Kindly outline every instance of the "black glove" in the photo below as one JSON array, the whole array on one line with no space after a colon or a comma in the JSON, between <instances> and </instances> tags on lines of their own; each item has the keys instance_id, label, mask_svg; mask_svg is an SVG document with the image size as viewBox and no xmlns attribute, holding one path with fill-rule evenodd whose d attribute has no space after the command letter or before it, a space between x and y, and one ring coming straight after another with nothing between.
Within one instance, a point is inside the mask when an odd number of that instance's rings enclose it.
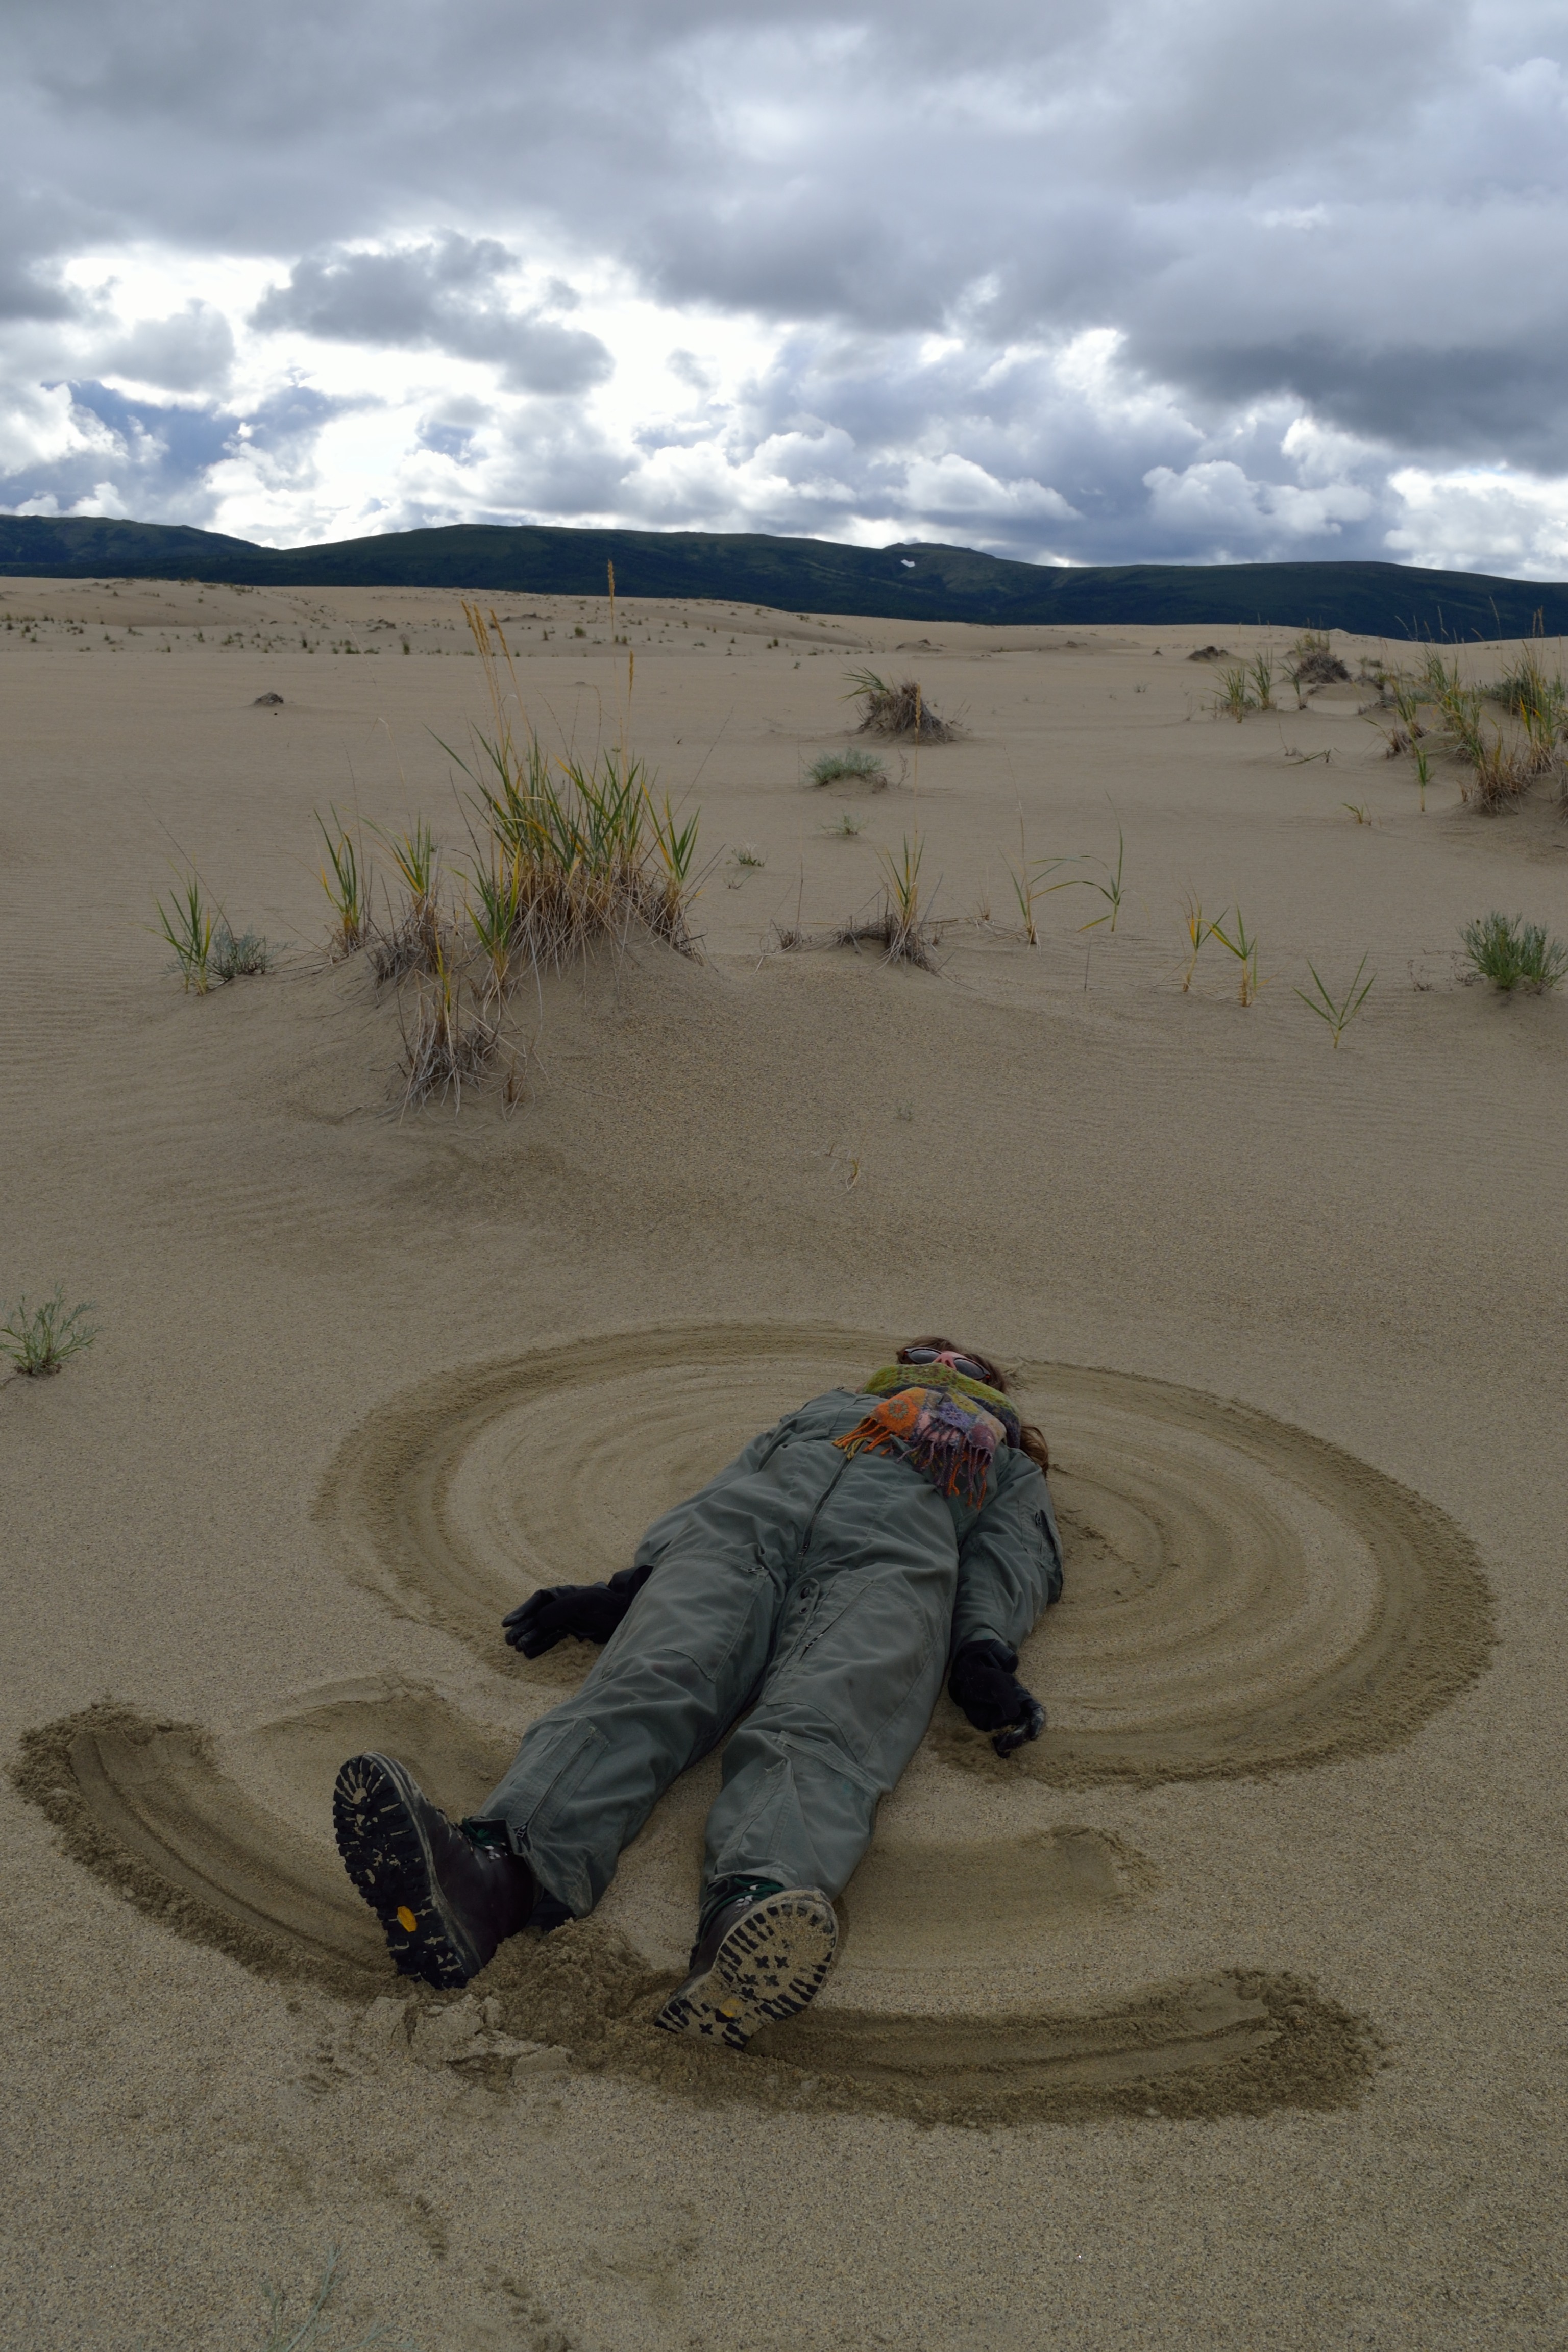
<instances>
[{"instance_id":1,"label":"black glove","mask_svg":"<svg viewBox=\"0 0 1568 2352\"><path fill-rule=\"evenodd\" d=\"M949 1674L949 1695L976 1729L993 1734L992 1745L999 1757L1005 1758L1025 1743L1037 1738L1046 1725L1045 1709L1016 1679L1017 1653L1000 1642L987 1639L971 1642L959 1648Z\"/></svg>"},{"instance_id":2,"label":"black glove","mask_svg":"<svg viewBox=\"0 0 1568 2352\"><path fill-rule=\"evenodd\" d=\"M536 1658L570 1635L601 1644L607 1642L629 1611L633 1601L653 1570L647 1567L619 1571L605 1583L540 1589L501 1620L507 1643L528 1658Z\"/></svg>"}]
</instances>

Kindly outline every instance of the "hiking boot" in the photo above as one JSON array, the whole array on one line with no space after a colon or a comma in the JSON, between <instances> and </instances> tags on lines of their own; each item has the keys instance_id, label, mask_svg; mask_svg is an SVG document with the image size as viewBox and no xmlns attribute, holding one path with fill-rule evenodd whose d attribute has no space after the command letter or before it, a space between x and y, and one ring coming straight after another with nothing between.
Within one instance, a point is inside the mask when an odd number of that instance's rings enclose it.
<instances>
[{"instance_id":1,"label":"hiking boot","mask_svg":"<svg viewBox=\"0 0 1568 2352\"><path fill-rule=\"evenodd\" d=\"M478 1846L424 1795L404 1766L387 1757L370 1752L350 1759L340 1770L334 1790L333 1812L337 1845L352 1882L379 1918L397 1970L441 1989L462 1986L487 1964L501 1942L526 1925L540 1890L529 1865L502 1847Z\"/></svg>"},{"instance_id":2,"label":"hiking boot","mask_svg":"<svg viewBox=\"0 0 1568 2352\"><path fill-rule=\"evenodd\" d=\"M763 2025L796 2015L807 2006L824 1982L835 1955L838 1926L830 1902L816 1889L796 1889L741 1895L723 1904L711 1918L690 1954L689 1979L667 2000L655 2022L665 2031L716 2040L740 2050Z\"/></svg>"}]
</instances>

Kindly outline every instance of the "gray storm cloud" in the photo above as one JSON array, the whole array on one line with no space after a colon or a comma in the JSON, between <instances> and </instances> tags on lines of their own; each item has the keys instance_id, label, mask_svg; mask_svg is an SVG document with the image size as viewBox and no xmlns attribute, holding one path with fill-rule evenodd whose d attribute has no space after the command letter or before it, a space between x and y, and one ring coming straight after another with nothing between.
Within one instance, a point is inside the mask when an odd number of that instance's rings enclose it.
<instances>
[{"instance_id":1,"label":"gray storm cloud","mask_svg":"<svg viewBox=\"0 0 1568 2352\"><path fill-rule=\"evenodd\" d=\"M194 300L182 312L162 319L142 320L109 346L102 359L108 372L171 391L220 393L226 388L235 354L234 334L223 311Z\"/></svg>"},{"instance_id":2,"label":"gray storm cloud","mask_svg":"<svg viewBox=\"0 0 1568 2352\"><path fill-rule=\"evenodd\" d=\"M614 362L602 342L592 334L561 325L534 310L513 311L498 292L497 281L515 268L517 257L493 240L472 240L449 232L427 244L384 253L350 252L300 259L283 286L271 289L252 315L252 323L267 331L295 328L313 336L375 346L439 350L455 357L498 362L517 388L542 393L578 393L611 374Z\"/></svg>"},{"instance_id":3,"label":"gray storm cloud","mask_svg":"<svg viewBox=\"0 0 1568 2352\"><path fill-rule=\"evenodd\" d=\"M304 382L321 350L384 351L427 354L433 393L408 436L412 474L375 517L581 513L658 523L954 537L1054 561L1400 551L1412 471L1481 478L1465 514L1468 561L1487 495L1509 493L1496 568L1551 563L1549 543L1520 544L1520 499L1552 502L1568 546L1568 300L1555 260L1568 223L1568 16L1557 0L1325 0L1310 16L1230 0L1107 0L1104 6L916 0L847 6L583 0L572 9L479 0L461 12L350 0L330 12L286 0L255 17L170 0L152 17L89 0L68 13L24 6L0 27L0 112L17 232L0 267L0 503L58 497L37 387L65 375L131 380L216 409L225 397L226 333ZM152 250L261 260L270 289L226 316L186 309L129 325L85 315L74 265ZM573 290L605 276L679 314L669 381L627 435L583 412L601 386L637 381L596 320L568 323ZM703 320L750 321L767 356L721 395ZM100 404L96 482L121 428ZM457 395L489 403L485 417L448 415Z\"/></svg>"}]
</instances>

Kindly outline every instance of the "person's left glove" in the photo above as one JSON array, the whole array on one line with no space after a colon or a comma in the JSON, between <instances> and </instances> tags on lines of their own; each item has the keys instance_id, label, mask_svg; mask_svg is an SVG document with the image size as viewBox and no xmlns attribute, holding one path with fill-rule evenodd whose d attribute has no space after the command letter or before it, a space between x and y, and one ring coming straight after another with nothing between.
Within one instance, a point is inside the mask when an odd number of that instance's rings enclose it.
<instances>
[{"instance_id":1,"label":"person's left glove","mask_svg":"<svg viewBox=\"0 0 1568 2352\"><path fill-rule=\"evenodd\" d=\"M633 1601L653 1570L647 1567L619 1571L605 1583L540 1589L501 1620L506 1642L528 1658L538 1657L569 1636L602 1644L607 1642L629 1611Z\"/></svg>"},{"instance_id":2,"label":"person's left glove","mask_svg":"<svg viewBox=\"0 0 1568 2352\"><path fill-rule=\"evenodd\" d=\"M1017 1653L998 1640L987 1639L967 1643L955 1654L949 1675L949 1694L974 1728L993 1735L992 1746L998 1756L1005 1758L1023 1745L1038 1738L1045 1726L1045 1709L1016 1678Z\"/></svg>"}]
</instances>

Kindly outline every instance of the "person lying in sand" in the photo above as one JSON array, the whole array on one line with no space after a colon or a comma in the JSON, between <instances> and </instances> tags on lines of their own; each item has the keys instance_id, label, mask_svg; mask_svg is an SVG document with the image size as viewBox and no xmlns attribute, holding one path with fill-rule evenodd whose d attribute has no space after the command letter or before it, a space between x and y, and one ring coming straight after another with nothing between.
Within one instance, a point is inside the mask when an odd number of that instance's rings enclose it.
<instances>
[{"instance_id":1,"label":"person lying in sand","mask_svg":"<svg viewBox=\"0 0 1568 2352\"><path fill-rule=\"evenodd\" d=\"M531 1658L571 1635L606 1645L577 1692L530 1726L510 1770L478 1813L454 1825L395 1760L372 1752L345 1762L333 1792L336 1842L352 1881L380 1919L396 1968L442 1988L465 1984L525 1925L550 1927L594 1910L627 1845L674 1779L729 1733L720 1792L709 1815L698 1933L686 1980L662 2006L658 2025L742 2048L758 2027L804 2010L829 1970L838 1934L833 1906L870 1843L878 1802L896 1784L925 1731L942 1685L1003 1757L1041 1734L1045 1711L1016 1678L1017 1645L1061 1589L1062 1568L1043 1436L1017 1418L996 1365L939 1337L911 1343L860 1386L817 1396L756 1438L700 1492L654 1521L627 1569L604 1583L539 1590L503 1620L507 1641Z\"/></svg>"}]
</instances>

